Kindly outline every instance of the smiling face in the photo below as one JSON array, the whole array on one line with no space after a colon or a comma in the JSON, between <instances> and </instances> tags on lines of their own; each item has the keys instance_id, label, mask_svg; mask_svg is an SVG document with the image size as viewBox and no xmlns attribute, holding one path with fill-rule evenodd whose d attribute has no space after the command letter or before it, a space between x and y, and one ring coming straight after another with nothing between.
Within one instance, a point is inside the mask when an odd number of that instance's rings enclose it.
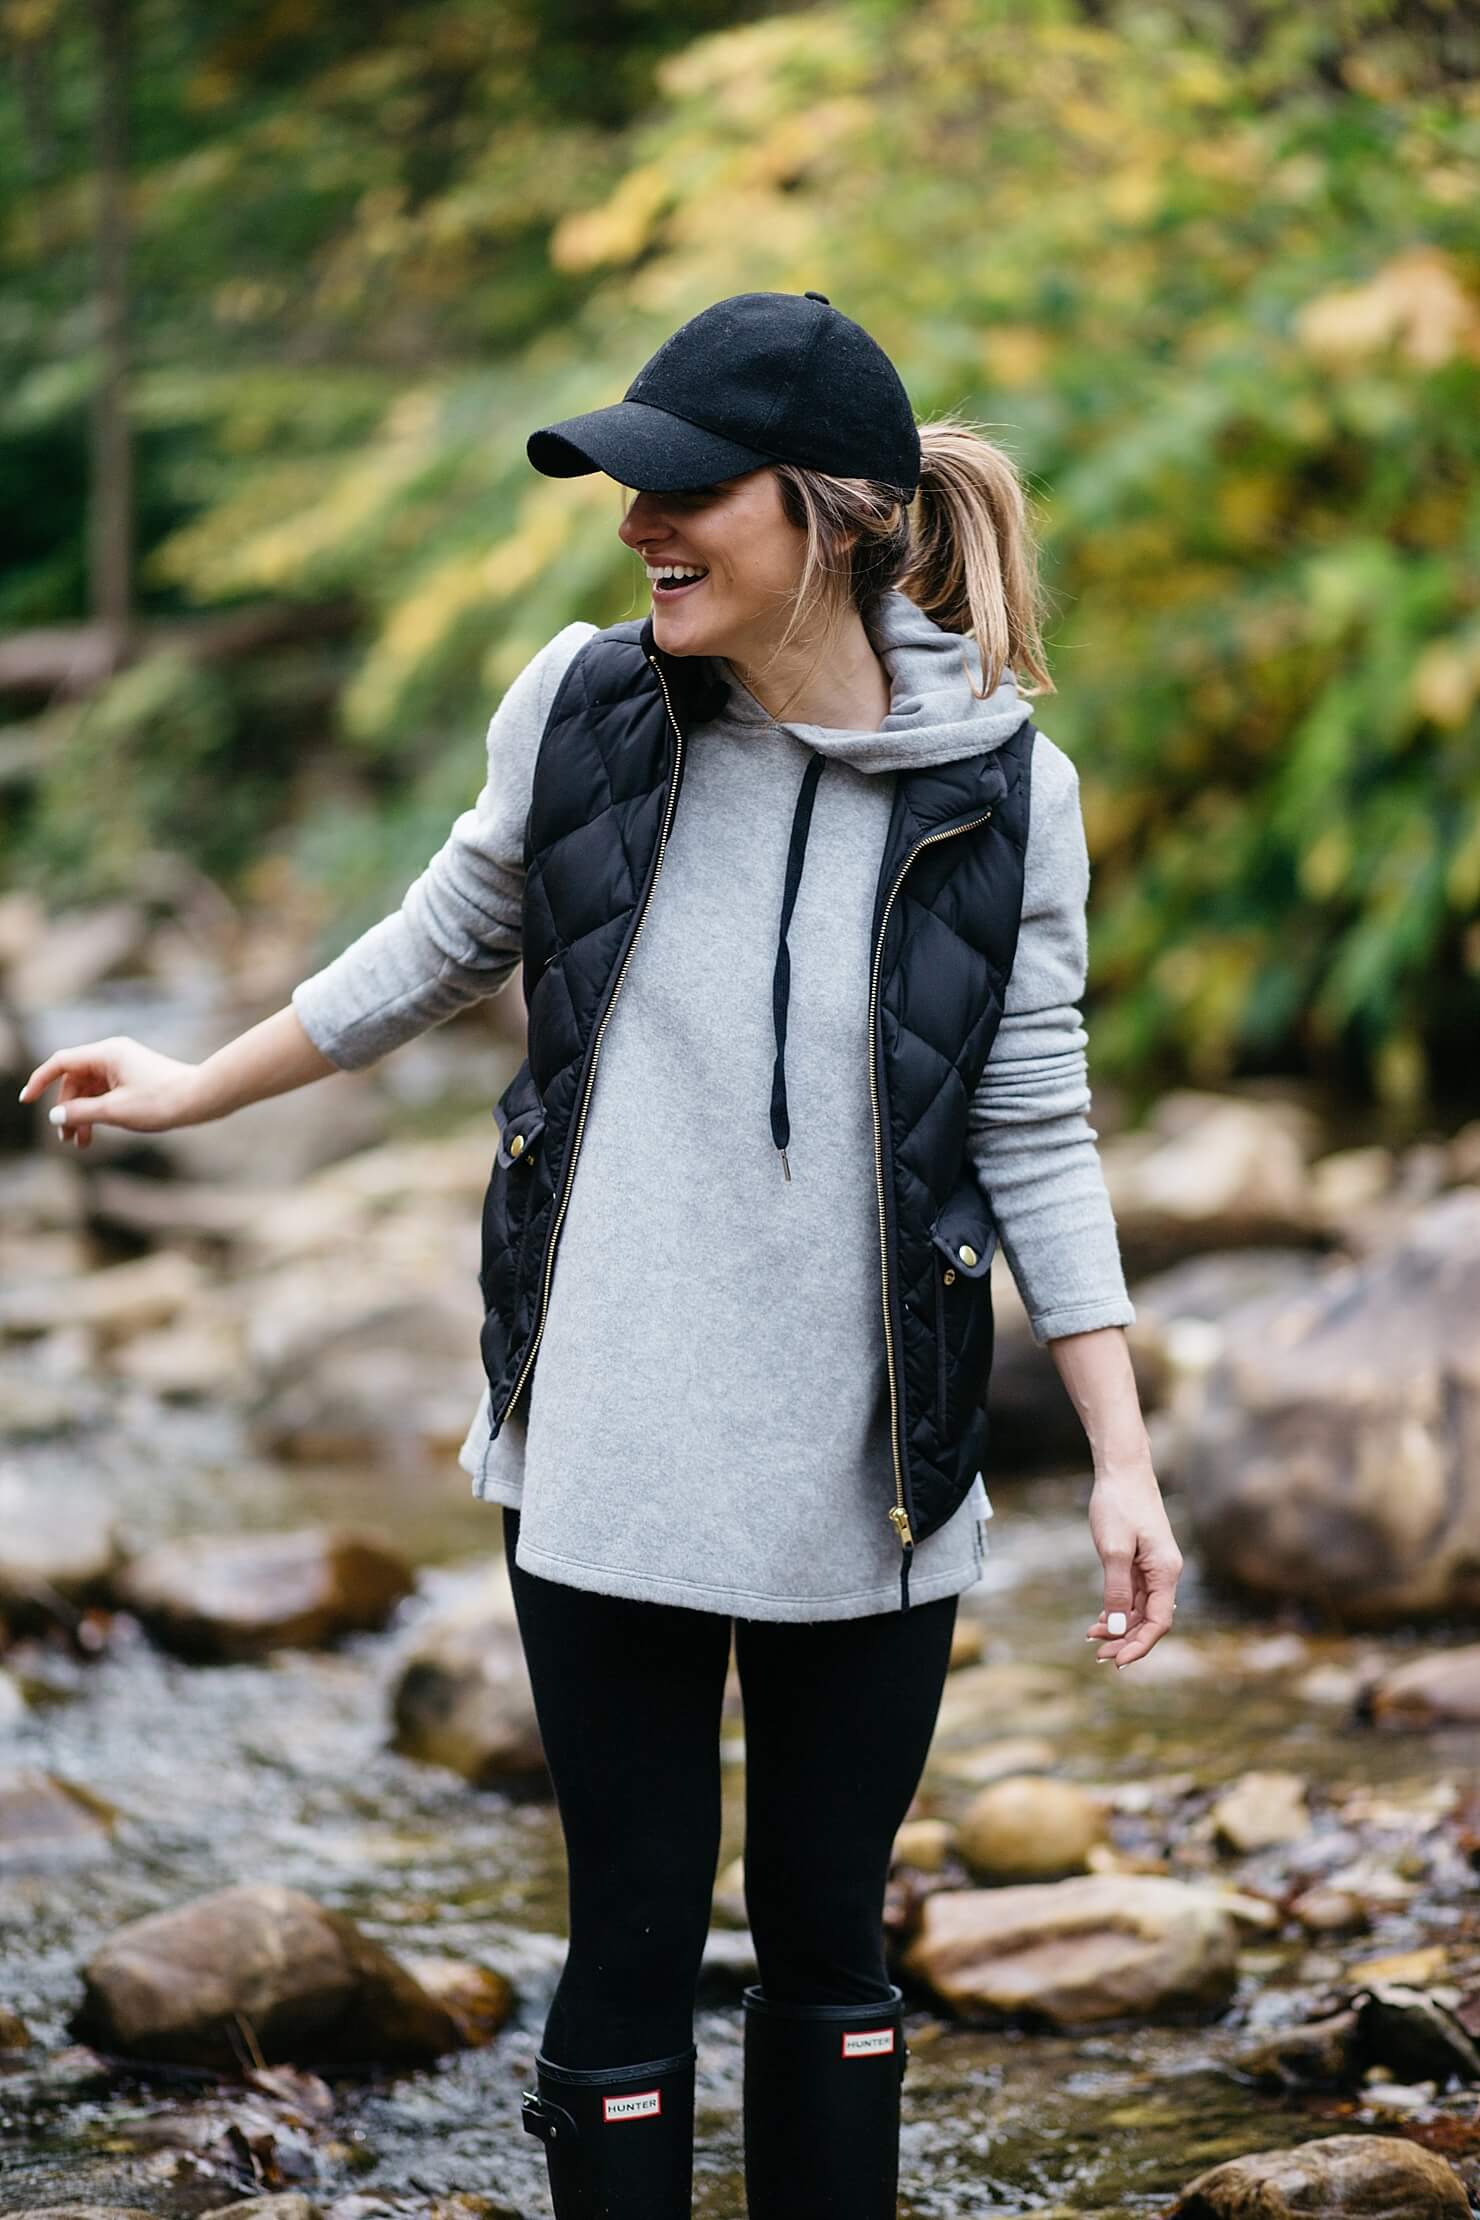
<instances>
[{"instance_id":1,"label":"smiling face","mask_svg":"<svg viewBox=\"0 0 1480 2220\"><path fill-rule=\"evenodd\" d=\"M802 573L807 534L785 516L774 471L767 466L692 492L635 492L618 529L620 539L644 559L652 587L655 641L666 654L726 656L741 666L759 665L785 629L793 596ZM660 574L670 568L698 577L696 583L671 582Z\"/></svg>"}]
</instances>

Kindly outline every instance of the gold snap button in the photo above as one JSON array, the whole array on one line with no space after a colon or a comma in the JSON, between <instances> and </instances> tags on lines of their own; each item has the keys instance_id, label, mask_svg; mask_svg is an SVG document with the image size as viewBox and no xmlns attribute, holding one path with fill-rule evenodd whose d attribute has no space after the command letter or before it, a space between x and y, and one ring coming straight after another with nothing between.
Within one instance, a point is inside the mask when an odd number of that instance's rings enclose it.
<instances>
[{"instance_id":1,"label":"gold snap button","mask_svg":"<svg viewBox=\"0 0 1480 2220\"><path fill-rule=\"evenodd\" d=\"M956 1275L953 1267L947 1267L943 1274L944 1283L948 1285L953 1283Z\"/></svg>"},{"instance_id":2,"label":"gold snap button","mask_svg":"<svg viewBox=\"0 0 1480 2220\"><path fill-rule=\"evenodd\" d=\"M962 1264L968 1267L974 1266L978 1260L977 1252L968 1244L962 1244L959 1253Z\"/></svg>"},{"instance_id":3,"label":"gold snap button","mask_svg":"<svg viewBox=\"0 0 1480 2220\"><path fill-rule=\"evenodd\" d=\"M523 1152L525 1141L523 1135L516 1135L511 1139L509 1152L512 1157L517 1157Z\"/></svg>"}]
</instances>

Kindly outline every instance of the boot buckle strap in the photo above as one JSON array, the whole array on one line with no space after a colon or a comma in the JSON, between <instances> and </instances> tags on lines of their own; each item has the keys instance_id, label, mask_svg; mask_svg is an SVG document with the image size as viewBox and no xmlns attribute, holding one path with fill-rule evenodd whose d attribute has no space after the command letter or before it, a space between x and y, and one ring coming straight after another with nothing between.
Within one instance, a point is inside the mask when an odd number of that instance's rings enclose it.
<instances>
[{"instance_id":1,"label":"boot buckle strap","mask_svg":"<svg viewBox=\"0 0 1480 2220\"><path fill-rule=\"evenodd\" d=\"M533 2091L522 2091L521 2124L524 2129L547 2144L565 2138L574 2141L577 2131L575 2120L569 2112Z\"/></svg>"}]
</instances>

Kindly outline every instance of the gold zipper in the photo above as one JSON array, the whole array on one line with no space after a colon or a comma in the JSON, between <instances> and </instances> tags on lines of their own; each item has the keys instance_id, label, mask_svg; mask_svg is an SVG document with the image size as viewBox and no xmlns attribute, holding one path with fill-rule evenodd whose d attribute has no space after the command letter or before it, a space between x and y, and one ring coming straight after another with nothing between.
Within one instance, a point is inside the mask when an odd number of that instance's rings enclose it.
<instances>
[{"instance_id":1,"label":"gold zipper","mask_svg":"<svg viewBox=\"0 0 1480 2220\"><path fill-rule=\"evenodd\" d=\"M680 776L684 737L674 713L662 670L653 655L646 657L657 673L676 742L674 766L654 871L637 925L595 1037L586 1084L564 1178L559 1206L548 1246L539 1317L524 1363L500 1418L500 1427L506 1422L530 1372L544 1328L557 1244L565 1215L593 1087L602 1038L635 951L661 867L675 809Z\"/></svg>"},{"instance_id":2,"label":"gold zipper","mask_svg":"<svg viewBox=\"0 0 1480 2220\"><path fill-rule=\"evenodd\" d=\"M874 951L869 1004L869 1078L874 1131L876 1184L880 1235L881 1275L896 1501L887 1514L902 1548L913 1548L914 1540L905 1501L899 1442L899 1411L888 1281L887 1225L882 1167L882 1133L877 1083L876 1031L878 987L884 941L893 902L910 867L924 847L986 823L993 813L990 808L981 815L928 835L909 851L891 887L885 906Z\"/></svg>"}]
</instances>

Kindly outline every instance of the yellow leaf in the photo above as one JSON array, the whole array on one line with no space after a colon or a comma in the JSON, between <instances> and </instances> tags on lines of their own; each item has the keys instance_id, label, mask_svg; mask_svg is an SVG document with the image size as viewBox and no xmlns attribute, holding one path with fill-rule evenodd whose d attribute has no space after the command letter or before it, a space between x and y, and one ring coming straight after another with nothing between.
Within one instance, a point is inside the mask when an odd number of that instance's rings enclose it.
<instances>
[{"instance_id":1,"label":"yellow leaf","mask_svg":"<svg viewBox=\"0 0 1480 2220\"><path fill-rule=\"evenodd\" d=\"M1296 334L1307 353L1326 361L1356 360L1395 347L1414 368L1433 370L1459 354L1480 362L1480 312L1466 293L1449 256L1435 248L1420 245L1392 259L1365 285L1319 296L1296 315Z\"/></svg>"},{"instance_id":2,"label":"yellow leaf","mask_svg":"<svg viewBox=\"0 0 1480 2220\"><path fill-rule=\"evenodd\" d=\"M1411 677L1412 700L1423 716L1435 724L1452 729L1460 727L1468 718L1480 693L1480 644L1468 645L1444 641L1433 643L1420 654Z\"/></svg>"}]
</instances>

